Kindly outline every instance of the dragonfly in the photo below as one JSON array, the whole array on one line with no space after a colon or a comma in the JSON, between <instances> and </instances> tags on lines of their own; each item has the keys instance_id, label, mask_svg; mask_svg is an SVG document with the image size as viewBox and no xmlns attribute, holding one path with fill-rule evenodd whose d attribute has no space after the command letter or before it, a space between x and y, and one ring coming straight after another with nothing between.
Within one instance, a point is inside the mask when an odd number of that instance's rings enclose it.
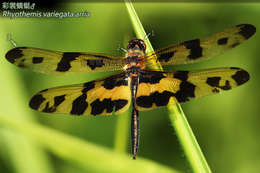
<instances>
[{"instance_id":1,"label":"dragonfly","mask_svg":"<svg viewBox=\"0 0 260 173\"><path fill-rule=\"evenodd\" d=\"M37 72L49 74L83 73L98 72L115 71L119 70L121 72L104 78L80 84L56 87L42 90L33 96L28 105L33 109L41 112L52 113L62 113L79 116L84 115L105 115L120 114L131 108L131 147L133 159L136 159L139 143L139 111L149 110L169 105L171 99L175 104L186 102L191 99L219 93L223 91L232 89L245 83L249 80L250 76L248 72L238 67L226 67L191 71L179 70L173 71L151 70L146 67L152 67L151 60L152 59L164 66L193 63L218 55L237 46L249 38L255 33L256 29L252 24L240 24L200 39L194 39L146 53L146 45L143 39L134 39L128 42L126 53L124 57L113 56L95 53L69 52L63 52L27 47L16 47L10 50L6 54L6 59L11 63L21 68L28 69Z\"/></svg>"}]
</instances>

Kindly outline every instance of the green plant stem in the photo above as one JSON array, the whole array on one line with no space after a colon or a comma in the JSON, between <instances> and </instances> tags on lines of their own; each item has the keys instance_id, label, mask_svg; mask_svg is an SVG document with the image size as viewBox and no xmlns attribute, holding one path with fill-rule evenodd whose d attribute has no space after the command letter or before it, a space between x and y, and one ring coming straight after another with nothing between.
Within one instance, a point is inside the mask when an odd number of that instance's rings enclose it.
<instances>
[{"instance_id":1,"label":"green plant stem","mask_svg":"<svg viewBox=\"0 0 260 173\"><path fill-rule=\"evenodd\" d=\"M170 105L169 104L168 109L169 113L171 122L174 128L183 148L187 158L194 172L199 173L211 173L210 167L209 167L205 158L193 133L191 127L190 127L183 111L180 105L178 104L174 104L174 103Z\"/></svg>"},{"instance_id":2,"label":"green plant stem","mask_svg":"<svg viewBox=\"0 0 260 173\"><path fill-rule=\"evenodd\" d=\"M33 139L40 144L53 153L61 158L71 162L83 169L87 172L99 172L106 173L104 172L122 173L120 172L129 173L135 172L150 173L176 173L178 172L168 167L149 160L144 159L140 158L136 161L129 159L128 155L116 153L108 149L89 142L85 141L79 139L62 133L35 123L30 123L23 120L14 119L11 115L0 115L0 124L1 126L19 133L20 134L24 134L25 136Z\"/></svg>"},{"instance_id":3,"label":"green plant stem","mask_svg":"<svg viewBox=\"0 0 260 173\"><path fill-rule=\"evenodd\" d=\"M129 115L129 111L126 111L126 112L118 116L117 122L116 125L115 136L114 149L116 152L123 153L126 151L126 147L128 142L127 138L128 140L129 118L127 115Z\"/></svg>"},{"instance_id":4,"label":"green plant stem","mask_svg":"<svg viewBox=\"0 0 260 173\"><path fill-rule=\"evenodd\" d=\"M180 105L175 103L171 100L170 99L170 103L168 107L169 117L170 117L171 123L174 128L182 146L184 150L186 156L190 164L190 165L194 172L199 173L211 173L211 171L202 152L190 127L187 121L184 113L182 110ZM132 4L129 0L125 0L125 3L131 20L135 31L137 36L137 38L144 39L146 35L145 31ZM151 52L154 51L148 38L144 40L147 46L147 52ZM157 63L157 65L158 69L162 70L162 69L161 65ZM154 61L150 63L156 64L156 60L152 60Z\"/></svg>"}]
</instances>

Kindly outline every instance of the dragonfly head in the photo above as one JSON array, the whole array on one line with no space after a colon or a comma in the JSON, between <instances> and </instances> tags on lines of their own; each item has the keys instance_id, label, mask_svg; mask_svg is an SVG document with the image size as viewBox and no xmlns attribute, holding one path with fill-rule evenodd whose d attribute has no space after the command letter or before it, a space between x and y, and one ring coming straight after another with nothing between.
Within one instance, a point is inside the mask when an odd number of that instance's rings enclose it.
<instances>
[{"instance_id":1,"label":"dragonfly head","mask_svg":"<svg viewBox=\"0 0 260 173\"><path fill-rule=\"evenodd\" d=\"M138 49L143 51L144 53L146 49L146 45L145 42L141 39L135 39L130 41L129 42L127 48L128 49Z\"/></svg>"}]
</instances>

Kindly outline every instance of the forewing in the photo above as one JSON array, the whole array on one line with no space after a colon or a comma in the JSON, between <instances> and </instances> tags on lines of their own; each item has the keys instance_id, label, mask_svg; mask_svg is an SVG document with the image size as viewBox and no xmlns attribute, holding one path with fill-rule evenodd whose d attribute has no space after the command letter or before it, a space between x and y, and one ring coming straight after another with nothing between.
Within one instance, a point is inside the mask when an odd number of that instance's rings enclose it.
<instances>
[{"instance_id":1,"label":"forewing","mask_svg":"<svg viewBox=\"0 0 260 173\"><path fill-rule=\"evenodd\" d=\"M144 70L139 80L139 84L137 93L136 98L137 110L147 110L162 106L167 106L171 97L176 103L180 103L188 101L192 98L198 98L209 95L218 93L222 90L229 90L243 84L248 81L250 76L245 70L238 68L232 67L228 68L220 68L204 70L190 71L160 72Z\"/></svg>"},{"instance_id":2,"label":"forewing","mask_svg":"<svg viewBox=\"0 0 260 173\"><path fill-rule=\"evenodd\" d=\"M18 66L19 67L29 69L33 71L38 72L50 74L62 74L68 72L82 73L93 72L98 72L119 70L123 70L123 62L121 58L117 57L100 54L85 53L75 52L61 52L41 49L37 48L23 47L17 47L10 50L6 53L6 59L10 62Z\"/></svg>"},{"instance_id":3,"label":"forewing","mask_svg":"<svg viewBox=\"0 0 260 173\"><path fill-rule=\"evenodd\" d=\"M131 94L128 79L123 72L119 74L114 75L101 80L92 81L82 84L67 86L58 87L44 90L40 92L33 96L29 103L30 107L34 109L42 112L53 113L62 113L76 115L111 115L114 110L116 114L121 113L127 110L130 104L131 100Z\"/></svg>"},{"instance_id":4,"label":"forewing","mask_svg":"<svg viewBox=\"0 0 260 173\"><path fill-rule=\"evenodd\" d=\"M249 38L255 33L256 29L253 25L247 24L242 24L224 30L211 35L201 39L196 39L184 42L179 44L166 47L153 52L146 55L146 60L149 66L149 61L154 58L162 64L160 65L171 65L184 64L191 63L206 59L220 54L237 46Z\"/></svg>"}]
</instances>

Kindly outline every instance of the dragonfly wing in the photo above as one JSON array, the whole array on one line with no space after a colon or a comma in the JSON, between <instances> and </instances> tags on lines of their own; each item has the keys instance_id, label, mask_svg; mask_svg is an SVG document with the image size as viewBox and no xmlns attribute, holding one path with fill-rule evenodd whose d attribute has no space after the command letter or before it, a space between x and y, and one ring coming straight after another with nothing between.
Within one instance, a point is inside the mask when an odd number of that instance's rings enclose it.
<instances>
[{"instance_id":1,"label":"dragonfly wing","mask_svg":"<svg viewBox=\"0 0 260 173\"><path fill-rule=\"evenodd\" d=\"M176 45L172 45L147 54L146 59L147 63L149 64L150 59L155 59L160 62L164 66L171 65L186 64L200 61L220 54L237 46L249 38L255 33L256 29L253 25L247 24L242 24L224 30L211 35L201 39L196 39L184 42Z\"/></svg>"},{"instance_id":2,"label":"dragonfly wing","mask_svg":"<svg viewBox=\"0 0 260 173\"><path fill-rule=\"evenodd\" d=\"M23 47L17 47L10 50L6 53L6 59L10 62L18 66L19 67L29 69L33 71L38 72L50 74L61 74L69 72L80 73L98 72L119 70L123 70L124 64L121 57L117 57L100 54L85 53L75 52L61 52L41 49L37 48Z\"/></svg>"},{"instance_id":3,"label":"dragonfly wing","mask_svg":"<svg viewBox=\"0 0 260 173\"><path fill-rule=\"evenodd\" d=\"M31 108L42 112L53 113L62 113L76 115L111 115L113 111L117 114L123 112L127 110L130 104L131 100L131 94L128 80L124 73L120 73L115 75L99 80L88 82L87 83L74 85L57 87L44 90L40 92L33 96L29 104Z\"/></svg>"},{"instance_id":4,"label":"dragonfly wing","mask_svg":"<svg viewBox=\"0 0 260 173\"><path fill-rule=\"evenodd\" d=\"M239 68L231 67L229 68L218 68L205 70L187 71L162 72L156 71L152 71L144 70L140 76L138 89L136 97L136 104L138 110L147 110L155 108L162 106L167 106L171 97L177 103L187 102L192 98L198 98L209 95L218 93L222 90L229 90L243 84L248 81L250 76L245 70Z\"/></svg>"}]
</instances>

